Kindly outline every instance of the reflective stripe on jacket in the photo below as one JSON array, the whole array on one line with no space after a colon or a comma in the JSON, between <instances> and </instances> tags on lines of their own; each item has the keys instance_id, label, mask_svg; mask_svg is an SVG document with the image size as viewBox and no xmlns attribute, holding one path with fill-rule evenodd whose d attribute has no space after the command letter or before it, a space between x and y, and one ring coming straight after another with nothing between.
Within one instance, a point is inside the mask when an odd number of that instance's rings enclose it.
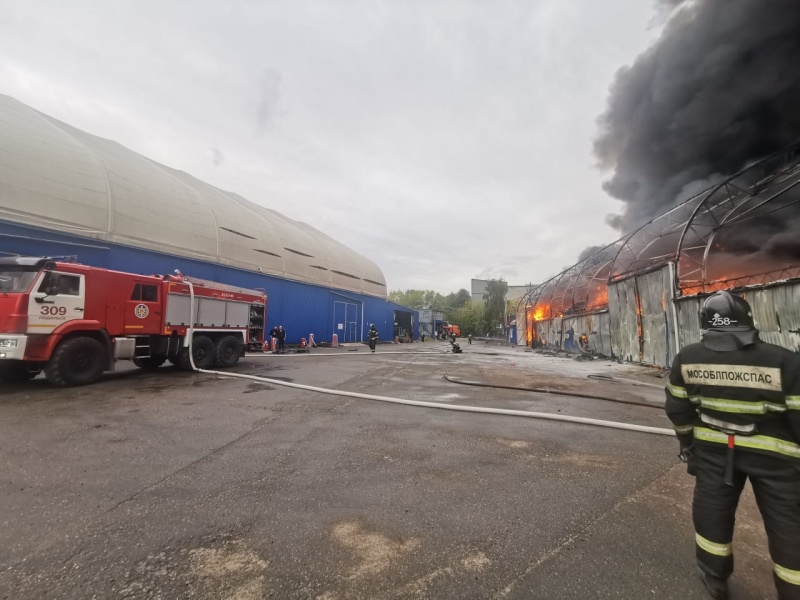
<instances>
[{"instance_id":1,"label":"reflective stripe on jacket","mask_svg":"<svg viewBox=\"0 0 800 600\"><path fill-rule=\"evenodd\" d=\"M800 356L782 347L761 342L733 351L724 352L709 349L702 342L685 347L675 358L666 389L666 411L682 444L689 445L694 442L718 445L727 443L727 435L714 427L719 422L733 424L732 429L740 429L752 424L756 427L753 435L736 434L736 447L743 450L766 454L800 462ZM705 415L711 426L701 421L700 414Z\"/></svg>"}]
</instances>

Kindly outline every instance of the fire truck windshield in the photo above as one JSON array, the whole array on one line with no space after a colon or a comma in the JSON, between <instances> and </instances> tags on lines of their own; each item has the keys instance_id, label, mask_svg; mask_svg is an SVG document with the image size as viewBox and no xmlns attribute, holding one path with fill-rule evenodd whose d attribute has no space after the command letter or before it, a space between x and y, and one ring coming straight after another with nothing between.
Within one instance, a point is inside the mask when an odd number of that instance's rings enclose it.
<instances>
[{"instance_id":1,"label":"fire truck windshield","mask_svg":"<svg viewBox=\"0 0 800 600\"><path fill-rule=\"evenodd\" d=\"M39 271L35 269L16 268L5 266L0 269L0 294L17 293L23 293L28 291Z\"/></svg>"}]
</instances>

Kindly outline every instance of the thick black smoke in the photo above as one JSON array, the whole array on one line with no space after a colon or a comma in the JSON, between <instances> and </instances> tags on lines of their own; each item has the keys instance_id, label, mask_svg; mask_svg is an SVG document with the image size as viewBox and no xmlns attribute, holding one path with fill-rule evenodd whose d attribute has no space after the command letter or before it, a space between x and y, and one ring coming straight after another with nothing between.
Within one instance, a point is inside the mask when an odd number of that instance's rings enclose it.
<instances>
[{"instance_id":1,"label":"thick black smoke","mask_svg":"<svg viewBox=\"0 0 800 600\"><path fill-rule=\"evenodd\" d=\"M659 214L725 176L733 174L755 160L800 139L800 0L702 0L661 2L677 7L656 44L637 58L632 66L620 69L612 86L607 111L599 118L600 132L594 148L602 166L614 172L605 185L607 192L626 203L621 215L613 215L608 222L624 232Z\"/></svg>"},{"instance_id":2,"label":"thick black smoke","mask_svg":"<svg viewBox=\"0 0 800 600\"><path fill-rule=\"evenodd\" d=\"M596 254L606 246L594 245L596 246L590 246L585 248L581 252L578 257L578 262L584 261L586 259L591 257Z\"/></svg>"}]
</instances>

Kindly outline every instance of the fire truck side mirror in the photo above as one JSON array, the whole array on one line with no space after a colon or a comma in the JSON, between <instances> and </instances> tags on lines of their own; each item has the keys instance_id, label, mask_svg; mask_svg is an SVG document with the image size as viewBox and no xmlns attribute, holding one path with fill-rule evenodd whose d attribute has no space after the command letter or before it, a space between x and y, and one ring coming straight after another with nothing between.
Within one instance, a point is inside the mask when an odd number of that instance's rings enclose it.
<instances>
[{"instance_id":1,"label":"fire truck side mirror","mask_svg":"<svg viewBox=\"0 0 800 600\"><path fill-rule=\"evenodd\" d=\"M59 294L59 288L56 286L50 286L45 289L43 296L35 296L34 299L37 303L46 303L53 304L45 299L51 296L55 296Z\"/></svg>"}]
</instances>

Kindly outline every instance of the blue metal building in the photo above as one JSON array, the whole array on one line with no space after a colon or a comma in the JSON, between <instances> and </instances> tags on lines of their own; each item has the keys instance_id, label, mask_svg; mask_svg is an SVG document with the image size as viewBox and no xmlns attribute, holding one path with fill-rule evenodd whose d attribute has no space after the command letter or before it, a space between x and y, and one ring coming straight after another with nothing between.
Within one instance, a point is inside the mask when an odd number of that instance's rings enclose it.
<instances>
[{"instance_id":1,"label":"blue metal building","mask_svg":"<svg viewBox=\"0 0 800 600\"><path fill-rule=\"evenodd\" d=\"M146 158L118 144L80 131L45 115L9 97L0 95L0 255L75 256L82 263L123 271L146 274L175 272L253 289L265 289L269 299L267 330L282 324L290 344L313 333L316 341L330 341L335 333L340 343L364 341L369 324L376 323L382 340L392 340L397 314L418 324L416 312L387 301L385 279L377 265L314 228Z\"/></svg>"}]
</instances>

